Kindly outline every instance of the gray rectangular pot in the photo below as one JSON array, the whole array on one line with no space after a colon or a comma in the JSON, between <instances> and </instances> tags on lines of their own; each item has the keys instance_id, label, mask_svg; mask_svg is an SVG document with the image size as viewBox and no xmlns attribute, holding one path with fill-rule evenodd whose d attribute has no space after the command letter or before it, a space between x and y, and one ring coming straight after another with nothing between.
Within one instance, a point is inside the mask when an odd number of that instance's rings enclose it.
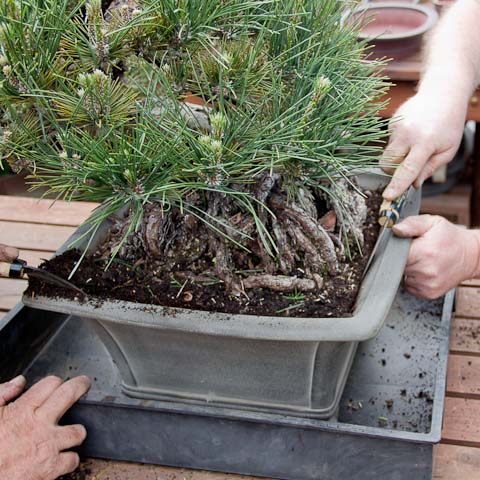
<instances>
[{"instance_id":1,"label":"gray rectangular pot","mask_svg":"<svg viewBox=\"0 0 480 480\"><path fill-rule=\"evenodd\" d=\"M382 326L401 280L410 244L409 240L393 237L389 231L389 237L382 252L375 259L361 286L353 315L345 318L294 318L228 314L149 305L113 300L98 303L95 299L81 303L68 299L24 296L23 303L34 308L70 314L86 319L98 333L121 373L124 393L131 396L150 399L181 399L186 402L206 402L256 410L265 410L307 417L328 418L335 414L358 342L374 337ZM420 192L411 190L401 216L419 213ZM386 178L376 175L362 177L361 182L364 187L373 189L385 184ZM82 226L66 243L59 252L64 251L86 230ZM108 229L108 224L92 243L92 249L100 242Z\"/></svg>"}]
</instances>

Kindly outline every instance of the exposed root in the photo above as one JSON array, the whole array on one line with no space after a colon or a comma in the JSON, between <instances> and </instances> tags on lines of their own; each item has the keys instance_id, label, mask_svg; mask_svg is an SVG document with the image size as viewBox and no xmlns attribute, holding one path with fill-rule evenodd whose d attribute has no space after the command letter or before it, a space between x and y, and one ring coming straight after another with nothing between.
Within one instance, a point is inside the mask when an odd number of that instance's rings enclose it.
<instances>
[{"instance_id":1,"label":"exposed root","mask_svg":"<svg viewBox=\"0 0 480 480\"><path fill-rule=\"evenodd\" d=\"M238 279L234 274L234 268L231 257L231 252L227 245L226 239L220 236L215 236L213 232L209 232L209 247L211 254L214 252L215 270L216 275L224 282L226 289L235 295L239 295L244 291Z\"/></svg>"},{"instance_id":2,"label":"exposed root","mask_svg":"<svg viewBox=\"0 0 480 480\"><path fill-rule=\"evenodd\" d=\"M334 245L328 234L318 222L313 218L307 215L303 209L297 205L293 203L287 206L284 199L277 195L272 198L271 202L275 208L282 209L289 218L300 225L305 233L311 237L321 250L322 254L332 273L336 272L338 264Z\"/></svg>"},{"instance_id":3,"label":"exposed root","mask_svg":"<svg viewBox=\"0 0 480 480\"><path fill-rule=\"evenodd\" d=\"M156 257L160 257L162 254L162 244L169 238L168 234L171 233L171 219L169 214L165 215L159 215L157 211L156 213L150 213L147 217L144 230L144 236L145 242L151 256Z\"/></svg>"},{"instance_id":4,"label":"exposed root","mask_svg":"<svg viewBox=\"0 0 480 480\"><path fill-rule=\"evenodd\" d=\"M331 186L336 190L336 195L331 197L331 202L343 231L347 237L354 237L359 243L362 247L364 242L363 233L363 226L366 220L368 210L365 198L353 188L352 184L345 179L340 179Z\"/></svg>"},{"instance_id":5,"label":"exposed root","mask_svg":"<svg viewBox=\"0 0 480 480\"><path fill-rule=\"evenodd\" d=\"M340 205L329 198L325 204L317 190L314 197L310 190L300 188L296 202L288 201L279 177L264 173L256 179L255 183L230 186L237 190L252 195L258 200L258 204L254 203L256 214L274 240L278 254L272 257L257 233L254 215L237 204L233 197L214 191L209 191L188 199L188 204L200 210L206 209L205 223L192 214L181 212L177 207L163 213L158 203L148 206L140 230L128 238L119 255L128 260L143 254L150 268L167 275L196 283L222 282L229 293L236 295L245 295L245 289L264 288L280 291L305 291L320 290L323 285L323 278L327 272L331 274L338 272L338 259L345 257L344 235L353 235L356 229L362 229L366 213L366 205L363 197L351 189L347 183L338 182L336 186L354 205L341 209ZM119 224L110 242L110 252L129 226L128 219ZM243 278L249 270L251 275ZM360 218L352 221L357 214Z\"/></svg>"},{"instance_id":6,"label":"exposed root","mask_svg":"<svg viewBox=\"0 0 480 480\"><path fill-rule=\"evenodd\" d=\"M287 276L295 267L295 257L292 249L290 245L286 231L279 223L277 219L273 218L271 221L272 226L272 230L276 241L277 247L279 251L278 257L280 269Z\"/></svg>"},{"instance_id":7,"label":"exposed root","mask_svg":"<svg viewBox=\"0 0 480 480\"><path fill-rule=\"evenodd\" d=\"M317 273L323 271L325 264L319 252L310 240L296 224L288 219L284 219L284 223L290 236L294 241L297 247L305 252L304 266L307 273L313 272Z\"/></svg>"},{"instance_id":8,"label":"exposed root","mask_svg":"<svg viewBox=\"0 0 480 480\"><path fill-rule=\"evenodd\" d=\"M317 208L315 204L315 201L312 194L308 191L303 188L301 188L298 193L299 197L299 203L301 207L306 213L306 214L314 219L316 219L318 216Z\"/></svg>"},{"instance_id":9,"label":"exposed root","mask_svg":"<svg viewBox=\"0 0 480 480\"><path fill-rule=\"evenodd\" d=\"M285 292L297 289L303 291L311 291L316 289L317 285L315 281L311 279L284 276L280 275L270 275L267 274L263 275L253 275L245 278L242 282L245 289L264 288L272 290Z\"/></svg>"},{"instance_id":10,"label":"exposed root","mask_svg":"<svg viewBox=\"0 0 480 480\"><path fill-rule=\"evenodd\" d=\"M331 232L328 232L329 236L332 240L336 247L337 251L337 258L342 260L345 256L345 248L343 244L337 235Z\"/></svg>"}]
</instances>

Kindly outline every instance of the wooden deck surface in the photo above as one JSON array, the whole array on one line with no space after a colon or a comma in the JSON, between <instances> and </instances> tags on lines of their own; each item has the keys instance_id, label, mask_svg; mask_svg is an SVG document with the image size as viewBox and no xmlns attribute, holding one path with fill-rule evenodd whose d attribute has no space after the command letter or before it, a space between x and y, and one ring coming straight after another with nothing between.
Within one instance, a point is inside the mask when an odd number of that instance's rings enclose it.
<instances>
[{"instance_id":1,"label":"wooden deck surface","mask_svg":"<svg viewBox=\"0 0 480 480\"><path fill-rule=\"evenodd\" d=\"M458 288L457 297L456 316L452 327L443 436L442 443L435 448L433 480L480 480L480 281L471 281ZM88 217L95 204L78 202L70 204L60 201L51 206L51 201L19 197L0 196L0 242L19 247L22 257L35 267L43 258L49 258L81 222ZM236 480L248 478L235 475L194 471L182 469L98 460L88 460L83 467L87 473L84 480L100 480L108 478L118 480L155 480L159 479L180 480ZM26 284L25 280L0 279L0 317L18 302Z\"/></svg>"}]
</instances>

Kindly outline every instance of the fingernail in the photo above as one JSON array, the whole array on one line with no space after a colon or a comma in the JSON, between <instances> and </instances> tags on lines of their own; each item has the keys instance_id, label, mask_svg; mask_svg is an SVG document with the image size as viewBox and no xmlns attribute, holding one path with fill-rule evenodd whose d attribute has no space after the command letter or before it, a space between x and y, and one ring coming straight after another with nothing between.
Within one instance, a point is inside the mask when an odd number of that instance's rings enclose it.
<instances>
[{"instance_id":1,"label":"fingernail","mask_svg":"<svg viewBox=\"0 0 480 480\"><path fill-rule=\"evenodd\" d=\"M385 189L383 193L383 197L388 199L389 198L394 198L392 194L393 193L391 189Z\"/></svg>"},{"instance_id":2,"label":"fingernail","mask_svg":"<svg viewBox=\"0 0 480 480\"><path fill-rule=\"evenodd\" d=\"M400 223L393 226L392 229L394 233L399 233L401 234L406 232L405 226L404 225Z\"/></svg>"},{"instance_id":3,"label":"fingernail","mask_svg":"<svg viewBox=\"0 0 480 480\"><path fill-rule=\"evenodd\" d=\"M22 375L20 375L16 377L8 382L8 385L14 387L22 387L25 385L26 381L25 377Z\"/></svg>"}]
</instances>

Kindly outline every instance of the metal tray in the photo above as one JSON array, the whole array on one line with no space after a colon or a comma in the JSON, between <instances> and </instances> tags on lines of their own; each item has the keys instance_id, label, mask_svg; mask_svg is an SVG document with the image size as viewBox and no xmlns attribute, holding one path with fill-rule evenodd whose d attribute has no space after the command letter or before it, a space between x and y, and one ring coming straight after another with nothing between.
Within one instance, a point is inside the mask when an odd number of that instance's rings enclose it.
<instances>
[{"instance_id":1,"label":"metal tray","mask_svg":"<svg viewBox=\"0 0 480 480\"><path fill-rule=\"evenodd\" d=\"M65 378L87 373L93 380L92 390L65 417L64 421L86 424L89 434L79 453L88 456L221 471L291 480L336 480L342 478L396 480L431 480L433 445L440 440L445 390L449 332L454 292L437 301L420 301L401 291L396 298L385 325L377 337L360 345L341 403L338 420L327 421L175 402L140 400L122 395L117 371L103 345L88 326L76 318L19 306L0 321L1 376L6 379L23 370L31 382L52 373Z\"/></svg>"}]
</instances>

